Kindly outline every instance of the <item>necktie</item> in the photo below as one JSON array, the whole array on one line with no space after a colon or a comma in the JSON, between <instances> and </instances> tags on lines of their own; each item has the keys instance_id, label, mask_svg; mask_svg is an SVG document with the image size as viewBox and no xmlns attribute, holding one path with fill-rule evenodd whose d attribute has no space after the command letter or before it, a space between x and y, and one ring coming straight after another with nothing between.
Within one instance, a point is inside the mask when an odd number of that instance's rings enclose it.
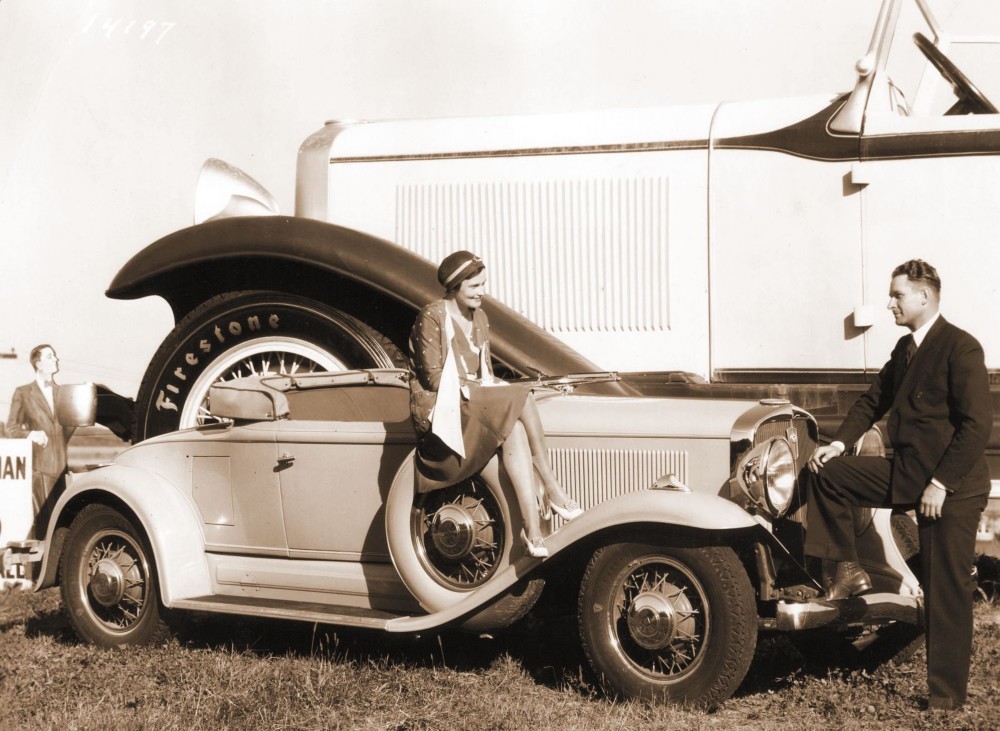
<instances>
[{"instance_id":1,"label":"necktie","mask_svg":"<svg viewBox=\"0 0 1000 731\"><path fill-rule=\"evenodd\" d=\"M910 335L906 346L905 361L907 367L908 367L914 355L916 354L918 347L912 335Z\"/></svg>"}]
</instances>

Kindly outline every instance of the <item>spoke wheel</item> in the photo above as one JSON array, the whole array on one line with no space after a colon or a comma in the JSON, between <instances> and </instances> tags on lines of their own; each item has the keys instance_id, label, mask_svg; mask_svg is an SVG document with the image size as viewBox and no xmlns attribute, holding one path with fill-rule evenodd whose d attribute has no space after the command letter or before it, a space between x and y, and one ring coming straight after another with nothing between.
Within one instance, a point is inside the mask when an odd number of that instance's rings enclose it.
<instances>
[{"instance_id":1,"label":"spoke wheel","mask_svg":"<svg viewBox=\"0 0 1000 731\"><path fill-rule=\"evenodd\" d=\"M523 526L513 486L500 472L497 458L492 459L477 476L454 486L424 494L415 494L414 459L412 454L401 466L393 480L386 503L386 536L393 563L407 589L426 611L435 612L446 610L463 601L524 557L524 547L517 538ZM465 617L458 626L465 631L486 632L509 626L525 615L540 597L545 581L535 573L528 573L502 593Z\"/></svg>"},{"instance_id":2,"label":"spoke wheel","mask_svg":"<svg viewBox=\"0 0 1000 731\"><path fill-rule=\"evenodd\" d=\"M420 496L415 501L413 513L413 536L416 550L428 573L446 586L468 589L482 585L494 574L503 555L505 530L503 514L495 497L481 480L474 478L457 485Z\"/></svg>"},{"instance_id":3,"label":"spoke wheel","mask_svg":"<svg viewBox=\"0 0 1000 731\"><path fill-rule=\"evenodd\" d=\"M591 560L581 586L579 617L582 644L595 670L614 691L632 697L712 708L733 693L747 672L756 644L756 613L754 593L742 564L729 547L679 547L640 543L618 543L599 550Z\"/></svg>"},{"instance_id":4,"label":"spoke wheel","mask_svg":"<svg viewBox=\"0 0 1000 731\"><path fill-rule=\"evenodd\" d=\"M64 605L79 635L85 640L104 646L145 643L154 639L163 629L155 571L151 553L144 539L128 519L106 505L90 505L72 523L61 565L61 583Z\"/></svg>"},{"instance_id":5,"label":"spoke wheel","mask_svg":"<svg viewBox=\"0 0 1000 731\"><path fill-rule=\"evenodd\" d=\"M703 657L702 651L712 629L707 612L707 600L701 583L676 562L657 557L645 559L630 568L619 583L614 610L607 617L612 626L607 629L618 639L624 657L633 664L637 672L648 674L653 679L668 678L677 679L694 670Z\"/></svg>"}]
</instances>

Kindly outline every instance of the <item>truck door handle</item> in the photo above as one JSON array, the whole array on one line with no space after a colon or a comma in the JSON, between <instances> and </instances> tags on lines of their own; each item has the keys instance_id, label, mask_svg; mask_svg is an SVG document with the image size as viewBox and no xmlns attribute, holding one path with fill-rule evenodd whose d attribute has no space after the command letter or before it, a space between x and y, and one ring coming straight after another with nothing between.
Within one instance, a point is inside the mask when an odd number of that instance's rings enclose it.
<instances>
[{"instance_id":1,"label":"truck door handle","mask_svg":"<svg viewBox=\"0 0 1000 731\"><path fill-rule=\"evenodd\" d=\"M287 466L291 464L295 460L295 456L285 452L280 455L277 460L280 466Z\"/></svg>"}]
</instances>

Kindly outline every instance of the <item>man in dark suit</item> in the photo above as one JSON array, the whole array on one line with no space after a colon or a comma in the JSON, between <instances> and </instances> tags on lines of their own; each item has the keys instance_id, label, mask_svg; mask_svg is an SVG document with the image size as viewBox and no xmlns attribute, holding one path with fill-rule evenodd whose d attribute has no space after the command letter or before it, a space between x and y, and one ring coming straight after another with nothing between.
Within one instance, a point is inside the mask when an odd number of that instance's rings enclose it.
<instances>
[{"instance_id":1,"label":"man in dark suit","mask_svg":"<svg viewBox=\"0 0 1000 731\"><path fill-rule=\"evenodd\" d=\"M35 373L34 381L15 390L6 429L8 437L27 438L33 442L32 500L35 517L31 536L43 539L52 506L58 496L67 464L67 443L73 432L73 428L64 428L58 423L55 406L59 387L52 379L59 369L59 361L53 348L46 343L32 349L29 359Z\"/></svg>"},{"instance_id":2,"label":"man in dark suit","mask_svg":"<svg viewBox=\"0 0 1000 731\"><path fill-rule=\"evenodd\" d=\"M838 562L834 581L825 596L835 601L871 590L870 578L858 563L852 513L853 505L915 507L918 512L928 660L928 708L953 709L965 702L972 647L974 580L971 575L977 526L990 489L990 475L984 455L992 424L991 397L983 349L974 337L944 320L938 312L941 283L935 268L920 260L911 260L893 270L888 306L897 323L913 333L900 339L867 393L854 404L830 446L817 447L807 464L812 474L805 553ZM892 460L881 457L839 456L887 413Z\"/></svg>"}]
</instances>

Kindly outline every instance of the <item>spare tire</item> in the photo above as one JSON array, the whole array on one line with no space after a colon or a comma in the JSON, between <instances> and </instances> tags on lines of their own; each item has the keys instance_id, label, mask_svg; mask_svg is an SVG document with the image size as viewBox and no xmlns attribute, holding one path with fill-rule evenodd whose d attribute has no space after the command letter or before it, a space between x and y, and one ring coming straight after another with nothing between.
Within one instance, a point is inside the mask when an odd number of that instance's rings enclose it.
<instances>
[{"instance_id":1,"label":"spare tire","mask_svg":"<svg viewBox=\"0 0 1000 731\"><path fill-rule=\"evenodd\" d=\"M464 599L472 592L487 585L493 577L526 554L519 538L523 523L513 487L499 468L498 458L494 457L478 475L454 486L424 494L415 494L413 457L406 460L395 477L386 504L386 526L389 551L402 581L424 609L430 612L445 610ZM526 578L516 584L497 600L464 621L461 628L470 631L485 631L505 627L519 619L535 604L544 586L544 579Z\"/></svg>"}]
</instances>

